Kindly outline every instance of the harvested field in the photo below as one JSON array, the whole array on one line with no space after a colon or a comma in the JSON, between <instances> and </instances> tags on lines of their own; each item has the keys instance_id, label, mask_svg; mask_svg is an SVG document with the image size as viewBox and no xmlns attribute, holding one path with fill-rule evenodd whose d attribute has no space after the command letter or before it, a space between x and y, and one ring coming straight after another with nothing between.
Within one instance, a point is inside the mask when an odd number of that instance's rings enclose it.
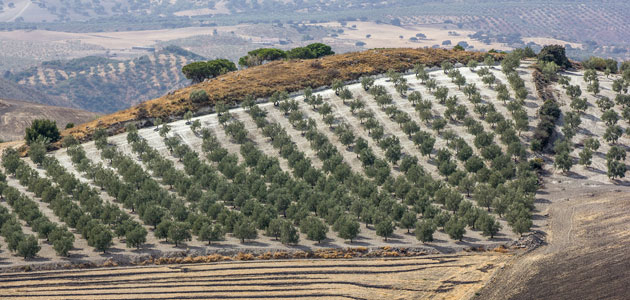
<instances>
[{"instance_id":1,"label":"harvested field","mask_svg":"<svg viewBox=\"0 0 630 300\"><path fill-rule=\"evenodd\" d=\"M280 298L299 299L460 299L470 297L497 269L501 268L511 255L490 252L479 254L444 255L397 259L359 260L324 260L233 262L213 264L178 265L86 270L41 272L0 275L0 288L3 292L0 298L23 299L242 299L275 299Z\"/></svg>"}]
</instances>

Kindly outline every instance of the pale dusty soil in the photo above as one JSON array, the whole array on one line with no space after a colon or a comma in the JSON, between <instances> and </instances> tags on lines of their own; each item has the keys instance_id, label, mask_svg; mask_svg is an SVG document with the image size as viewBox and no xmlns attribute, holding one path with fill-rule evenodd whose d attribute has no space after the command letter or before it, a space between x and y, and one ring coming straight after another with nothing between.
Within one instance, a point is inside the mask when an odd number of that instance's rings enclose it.
<instances>
[{"instance_id":1,"label":"pale dusty soil","mask_svg":"<svg viewBox=\"0 0 630 300\"><path fill-rule=\"evenodd\" d=\"M378 24L371 22L356 22L347 22L347 26L343 27L344 31L337 38L330 37L325 40L342 40L361 41L366 43L365 48L414 47L412 48L425 47L431 47L434 45L441 45L444 40L451 40L453 47L462 41L474 46L476 50L484 49L488 50L493 48L499 50L509 50L511 48L503 44L497 43L492 43L488 45L472 39L467 36L475 33L475 31L455 29L445 29L436 25L397 26L386 24ZM420 39L416 42L410 42L408 38L415 37L417 33L422 33L426 35L427 39ZM341 28L339 22L331 22L329 23L316 24L336 28ZM448 31L456 31L460 36L449 36ZM351 28L352 25L356 25L356 28ZM370 38L365 37L370 34ZM403 39L399 38L402 34Z\"/></svg>"},{"instance_id":2,"label":"pale dusty soil","mask_svg":"<svg viewBox=\"0 0 630 300\"><path fill-rule=\"evenodd\" d=\"M395 234L386 242L380 237L376 236L374 228L363 225L358 239L352 243L339 239L333 231L329 231L327 240L320 244L306 240L305 236L301 236L299 246L287 246L267 237L261 236L254 242L243 244L229 235L224 242L209 246L195 238L182 247L176 248L172 245L156 240L150 227L146 227L149 232L147 245L138 251L125 249L123 242L116 239L115 249L108 254L86 254L87 257L98 259L115 258L124 256L135 257L150 254L178 251L189 251L202 254L228 250L266 249L273 250L303 250L324 248L357 246L376 247L386 246L424 248L428 251L450 252L473 246L493 247L499 244L504 244L516 238L505 222L501 221L503 228L498 236L492 240L482 237L478 231L468 230L462 242L453 242L444 232L436 231L434 243L422 244L404 229L396 229ZM387 134L393 134L399 137L405 153L417 156L425 168L435 176L438 176L431 159L422 156L418 150L400 130L375 104L371 96L365 93L359 84L352 84L348 86L354 94L363 98L368 106L375 112L378 120L385 126ZM334 113L351 126L357 136L361 136L368 140L376 155L383 158L383 152L360 124L358 119L350 114L348 107L330 91L320 92L333 106ZM337 146L339 151L355 172L363 173L364 171L355 153L343 147L334 133L323 121L320 115L302 102L302 97L298 97L301 111L308 117L314 118L317 122L319 131L323 133ZM235 108L230 113L237 119L243 121L250 133L248 137L254 141L265 154L279 158L282 168L290 173L287 162L261 133L249 115L242 108ZM270 103L260 104L269 112L268 119L281 124L292 137L300 149L313 161L315 166L320 167L322 163L310 147L310 143L293 128L283 114ZM199 117L204 127L210 128L217 136L223 147L239 156L239 161L243 161L237 144L225 135L224 129L219 125L216 114L212 114ZM201 139L193 134L183 120L169 124L172 128L170 135L178 135L194 150L201 154ZM153 128L142 129L139 133L148 140L150 146L156 149L165 157L174 162L176 168L183 169L183 165L169 153L162 139ZM411 118L420 124L423 130L431 131L419 119L412 105L405 99L399 98L386 78L377 79L377 84L385 85L394 96L395 105L409 114ZM466 68L461 68L462 72L470 82L476 82L481 89L485 101L493 101L499 111L505 111L503 104L496 102L495 92L484 87L480 82L478 76ZM442 85L449 87L450 93L460 97L459 103L466 105L472 114L472 106L441 70L429 73ZM144 167L127 143L125 133L109 139L119 150L133 158ZM102 163L105 167L109 167L107 162L103 162L93 142L83 144L88 157L95 163ZM60 150L53 153L69 171L78 175L65 150ZM411 89L418 89L426 99L435 99L418 82L412 74L407 77ZM472 136L464 132L462 124L449 124L448 127L453 129L471 144ZM536 105L531 98L527 103L528 111L532 117L535 113ZM25 263L6 252L1 252L13 263L22 264ZM445 107L434 102L434 114L442 114ZM44 249L41 256L52 258L48 262L58 261L53 254ZM522 76L529 81L531 71L523 67ZM103 192L101 196L104 201L115 203L114 199ZM492 70L498 78L505 82L504 77L497 68ZM442 139L438 139L436 150L446 144ZM123 209L135 219L139 221L137 215L128 210ZM393 175L401 174L396 168L392 168ZM80 248L79 252L89 252L93 250ZM533 95L533 89L528 82L528 88ZM523 134L523 139L527 140L527 134ZM11 185L19 185L13 181Z\"/></svg>"},{"instance_id":3,"label":"pale dusty soil","mask_svg":"<svg viewBox=\"0 0 630 300\"><path fill-rule=\"evenodd\" d=\"M583 48L583 44L579 43L570 42L554 38L542 37L523 37L522 39L526 45L528 42L533 42L539 45L555 45L553 44L560 45L571 45L571 47L576 48Z\"/></svg>"},{"instance_id":4,"label":"pale dusty soil","mask_svg":"<svg viewBox=\"0 0 630 300\"><path fill-rule=\"evenodd\" d=\"M575 158L576 166L574 166L568 176L574 179L588 179L604 183L610 182L606 174L607 170L606 160L605 156L611 146L603 139L607 126L601 119L602 113L596 103L597 98L586 91L587 85L584 81L581 74L570 72L563 74L571 77L571 85L580 85L582 92L582 97L588 98L588 108L581 118L581 124L579 127L578 134L571 140L576 146L571 154ZM589 167L585 167L577 164L577 160L582 149L581 143L586 138L593 136L597 137L601 145L599 149L593 156L593 164ZM612 89L612 81L618 77L611 75L609 79L599 73L599 75L601 90L600 96L606 96L614 101L615 97L615 93ZM556 90L559 97L560 107L563 112L571 111L569 98L566 94L564 89L557 85ZM613 108L618 114L620 118L617 124L625 129L630 125L622 119L622 107L616 104ZM630 136L623 134L617 144L627 147L630 143ZM556 170L555 173L560 175L561 171ZM627 180L622 180L622 182L627 182Z\"/></svg>"},{"instance_id":5,"label":"pale dusty soil","mask_svg":"<svg viewBox=\"0 0 630 300\"><path fill-rule=\"evenodd\" d=\"M481 292L477 299L626 299L629 291L626 278L630 275L627 250L630 243L628 232L628 214L630 210L629 185L627 179L612 181L607 178L605 154L610 147L601 137L605 131L606 126L600 118L602 113L595 103L596 98L588 93L581 75L576 73L564 73L571 78L571 85L579 84L589 103L577 136L572 139L573 143L579 143L588 136L598 136L602 146L593 158L593 164L589 169L576 164L567 175L549 165L545 168L552 174L545 178L546 187L539 192L536 205L539 212L533 222L537 228L546 232L548 245L535 250L508 263ZM601 94L614 99L614 92L610 89L613 78L608 79L600 75ZM555 87L563 112L570 111L569 100L561 87ZM625 134L617 144L627 147L629 139ZM572 152L576 162L581 145ZM625 128L629 125L621 119L618 124ZM621 108L617 105L613 108L621 115Z\"/></svg>"},{"instance_id":6,"label":"pale dusty soil","mask_svg":"<svg viewBox=\"0 0 630 300\"><path fill-rule=\"evenodd\" d=\"M395 259L323 260L264 261L141 267L107 269L25 273L14 276L0 276L0 286L6 296L33 299L131 299L169 299L189 297L200 299L235 298L240 299L255 298L273 299L278 297L316 299L465 299L471 296L497 269L501 268L511 255L495 253L443 255Z\"/></svg>"}]
</instances>

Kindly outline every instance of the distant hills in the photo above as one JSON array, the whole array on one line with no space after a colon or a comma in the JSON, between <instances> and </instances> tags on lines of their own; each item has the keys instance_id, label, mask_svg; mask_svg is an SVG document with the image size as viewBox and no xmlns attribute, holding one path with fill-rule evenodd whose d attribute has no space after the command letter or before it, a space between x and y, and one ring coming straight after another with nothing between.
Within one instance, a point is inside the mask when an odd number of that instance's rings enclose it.
<instances>
[{"instance_id":1,"label":"distant hills","mask_svg":"<svg viewBox=\"0 0 630 300\"><path fill-rule=\"evenodd\" d=\"M108 58L92 56L64 61L48 61L20 72L5 74L5 80L18 85L18 90L24 89L26 94L22 95L16 92L3 96L10 98L21 99L48 105L54 105L77 108L102 113L109 113L124 109L146 100L161 96L169 91L186 85L188 81L180 71L183 66L194 61L204 60L204 57L175 46L169 46L152 53L130 60L116 60Z\"/></svg>"},{"instance_id":2,"label":"distant hills","mask_svg":"<svg viewBox=\"0 0 630 300\"><path fill-rule=\"evenodd\" d=\"M69 108L36 104L23 101L0 99L0 140L5 141L18 140L23 138L25 128L29 126L34 119L44 118L53 120L57 122L58 127L63 128L69 123L80 124L95 119L98 115L94 113L82 110Z\"/></svg>"}]
</instances>

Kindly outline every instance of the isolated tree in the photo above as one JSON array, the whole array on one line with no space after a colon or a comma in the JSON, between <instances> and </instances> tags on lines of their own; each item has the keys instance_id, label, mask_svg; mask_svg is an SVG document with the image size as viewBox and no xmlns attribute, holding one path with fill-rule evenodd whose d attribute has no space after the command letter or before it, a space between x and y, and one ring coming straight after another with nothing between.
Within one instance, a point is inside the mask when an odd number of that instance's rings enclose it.
<instances>
[{"instance_id":1,"label":"isolated tree","mask_svg":"<svg viewBox=\"0 0 630 300\"><path fill-rule=\"evenodd\" d=\"M235 226L233 232L234 236L241 240L241 243L244 243L246 239L250 240L258 238L257 237L257 232L253 222L250 220L246 218L242 218Z\"/></svg>"},{"instance_id":2,"label":"isolated tree","mask_svg":"<svg viewBox=\"0 0 630 300\"><path fill-rule=\"evenodd\" d=\"M25 259L35 257L37 254L41 249L36 238L32 235L28 235L28 236L20 241L17 246L17 253Z\"/></svg>"},{"instance_id":3,"label":"isolated tree","mask_svg":"<svg viewBox=\"0 0 630 300\"><path fill-rule=\"evenodd\" d=\"M208 241L209 246L210 245L214 242L222 240L224 238L225 232L223 228L220 224L205 224L200 230L199 234L199 238L204 241Z\"/></svg>"},{"instance_id":4,"label":"isolated tree","mask_svg":"<svg viewBox=\"0 0 630 300\"><path fill-rule=\"evenodd\" d=\"M409 233L411 229L415 227L417 222L417 218L416 213L413 212L408 210L403 214L401 219L400 222L401 227L407 229L407 233Z\"/></svg>"},{"instance_id":5,"label":"isolated tree","mask_svg":"<svg viewBox=\"0 0 630 300\"><path fill-rule=\"evenodd\" d=\"M439 101L440 104L444 104L448 96L448 88L441 86L442 87L437 87L435 92L434 93L435 98Z\"/></svg>"},{"instance_id":6,"label":"isolated tree","mask_svg":"<svg viewBox=\"0 0 630 300\"><path fill-rule=\"evenodd\" d=\"M466 83L466 77L465 77L460 74L456 77L454 82L456 86L457 84L457 89L461 90L462 88Z\"/></svg>"},{"instance_id":7,"label":"isolated tree","mask_svg":"<svg viewBox=\"0 0 630 300\"><path fill-rule=\"evenodd\" d=\"M500 223L494 219L495 218L486 213L479 216L475 222L475 228L481 230L484 236L490 236L491 239L500 231L501 227Z\"/></svg>"},{"instance_id":8,"label":"isolated tree","mask_svg":"<svg viewBox=\"0 0 630 300\"><path fill-rule=\"evenodd\" d=\"M465 223L457 217L453 216L445 223L444 228L445 232L448 234L451 239L457 240L461 241L463 239L464 235L466 232L465 227Z\"/></svg>"},{"instance_id":9,"label":"isolated tree","mask_svg":"<svg viewBox=\"0 0 630 300\"><path fill-rule=\"evenodd\" d=\"M416 238L424 243L433 241L433 235L436 229L436 227L432 221L430 220L426 220L426 219L417 223L415 230L415 232Z\"/></svg>"},{"instance_id":10,"label":"isolated tree","mask_svg":"<svg viewBox=\"0 0 630 300\"><path fill-rule=\"evenodd\" d=\"M90 235L90 239L88 241L95 249L104 253L111 247L113 243L112 239L113 237L111 231L106 228L98 226L100 227L95 227L92 231Z\"/></svg>"},{"instance_id":11,"label":"isolated tree","mask_svg":"<svg viewBox=\"0 0 630 300\"><path fill-rule=\"evenodd\" d=\"M601 118L605 123L607 126L611 126L616 124L618 122L619 118L619 116L614 110L610 109L603 113Z\"/></svg>"},{"instance_id":12,"label":"isolated tree","mask_svg":"<svg viewBox=\"0 0 630 300\"><path fill-rule=\"evenodd\" d=\"M365 91L369 91L370 88L374 85L375 79L372 77L367 76L365 77L361 77L360 80L362 86Z\"/></svg>"},{"instance_id":13,"label":"isolated tree","mask_svg":"<svg viewBox=\"0 0 630 300\"><path fill-rule=\"evenodd\" d=\"M391 220L387 217L382 220L375 226L376 230L376 234L379 236L384 237L385 241L387 241L387 238L392 235L394 230L394 226Z\"/></svg>"},{"instance_id":14,"label":"isolated tree","mask_svg":"<svg viewBox=\"0 0 630 300\"><path fill-rule=\"evenodd\" d=\"M168 232L168 238L174 243L177 248L181 242L192 239L191 238L190 226L185 222L173 222L171 226L169 227Z\"/></svg>"},{"instance_id":15,"label":"isolated tree","mask_svg":"<svg viewBox=\"0 0 630 300\"><path fill-rule=\"evenodd\" d=\"M125 234L125 239L127 247L135 247L139 250L140 246L146 242L146 238L147 232L144 228L140 226L136 226L135 228L129 231Z\"/></svg>"},{"instance_id":16,"label":"isolated tree","mask_svg":"<svg viewBox=\"0 0 630 300\"><path fill-rule=\"evenodd\" d=\"M590 166L592 162L593 150L585 146L579 154L579 161L578 163L584 166Z\"/></svg>"},{"instance_id":17,"label":"isolated tree","mask_svg":"<svg viewBox=\"0 0 630 300\"><path fill-rule=\"evenodd\" d=\"M531 218L527 216L519 216L512 224L511 223L513 232L518 233L521 237L524 233L528 232L533 224Z\"/></svg>"},{"instance_id":18,"label":"isolated tree","mask_svg":"<svg viewBox=\"0 0 630 300\"><path fill-rule=\"evenodd\" d=\"M29 156L32 161L39 166L41 166L44 160L46 153L46 143L44 139L45 138L40 137L37 141L32 142L29 148L28 153Z\"/></svg>"},{"instance_id":19,"label":"isolated tree","mask_svg":"<svg viewBox=\"0 0 630 300\"><path fill-rule=\"evenodd\" d=\"M353 96L351 91L346 87L345 87L341 89L339 93L339 98L341 98L343 102L343 104L346 104L346 101L352 99Z\"/></svg>"},{"instance_id":20,"label":"isolated tree","mask_svg":"<svg viewBox=\"0 0 630 300\"><path fill-rule=\"evenodd\" d=\"M611 146L609 150L606 155L606 159L609 161L614 160L622 161L626 159L626 152L623 147L617 146Z\"/></svg>"},{"instance_id":21,"label":"isolated tree","mask_svg":"<svg viewBox=\"0 0 630 300\"><path fill-rule=\"evenodd\" d=\"M571 100L570 107L577 112L581 114L582 113L588 108L588 103L586 98L576 97Z\"/></svg>"},{"instance_id":22,"label":"isolated tree","mask_svg":"<svg viewBox=\"0 0 630 300\"><path fill-rule=\"evenodd\" d=\"M472 59L468 61L467 66L471 71L474 71L477 66L478 66L478 62L476 60Z\"/></svg>"},{"instance_id":23,"label":"isolated tree","mask_svg":"<svg viewBox=\"0 0 630 300\"><path fill-rule=\"evenodd\" d=\"M494 188L492 188L488 183L482 183L477 185L475 189L473 194L473 198L479 206L486 207L489 212L493 201L495 198L496 192Z\"/></svg>"},{"instance_id":24,"label":"isolated tree","mask_svg":"<svg viewBox=\"0 0 630 300\"><path fill-rule=\"evenodd\" d=\"M607 176L611 179L621 178L625 177L625 173L627 170L627 166L623 163L621 161L615 160L608 160L607 163Z\"/></svg>"},{"instance_id":25,"label":"isolated tree","mask_svg":"<svg viewBox=\"0 0 630 300\"><path fill-rule=\"evenodd\" d=\"M337 219L334 225L334 229L338 232L338 236L343 239L348 239L352 244L352 240L357 237L360 231L360 227L358 222L354 218L349 215L343 215Z\"/></svg>"},{"instance_id":26,"label":"isolated tree","mask_svg":"<svg viewBox=\"0 0 630 300\"><path fill-rule=\"evenodd\" d=\"M283 244L297 244L299 241L299 235L297 230L293 225L291 222L286 221L282 223L281 230L280 239Z\"/></svg>"},{"instance_id":27,"label":"isolated tree","mask_svg":"<svg viewBox=\"0 0 630 300\"><path fill-rule=\"evenodd\" d=\"M447 125L447 121L445 119L441 118L436 118L432 123L432 129L436 131L439 135L440 133L440 131Z\"/></svg>"},{"instance_id":28,"label":"isolated tree","mask_svg":"<svg viewBox=\"0 0 630 300\"><path fill-rule=\"evenodd\" d=\"M612 144L615 144L622 135L624 131L619 125L611 125L613 126L608 126L603 136L604 140Z\"/></svg>"},{"instance_id":29,"label":"isolated tree","mask_svg":"<svg viewBox=\"0 0 630 300\"><path fill-rule=\"evenodd\" d=\"M322 240L326 239L326 235L328 231L328 226L319 219L312 216L310 216L300 222L300 229L302 233L306 234L307 239L319 242L320 244Z\"/></svg>"},{"instance_id":30,"label":"isolated tree","mask_svg":"<svg viewBox=\"0 0 630 300\"><path fill-rule=\"evenodd\" d=\"M598 107L602 113L607 111L614 107L614 103L610 98L603 96L605 97L601 97L596 100L596 103ZM586 103L586 99L584 97L584 99Z\"/></svg>"},{"instance_id":31,"label":"isolated tree","mask_svg":"<svg viewBox=\"0 0 630 300\"><path fill-rule=\"evenodd\" d=\"M282 226L284 222L284 220L276 218L270 221L266 229L265 234L266 235L270 237L273 237L276 241L279 238L282 230Z\"/></svg>"},{"instance_id":32,"label":"isolated tree","mask_svg":"<svg viewBox=\"0 0 630 300\"><path fill-rule=\"evenodd\" d=\"M63 236L59 238L58 238L53 241L53 248L55 251L57 255L67 257L69 253L69 252L73 247L74 240L74 236Z\"/></svg>"},{"instance_id":33,"label":"isolated tree","mask_svg":"<svg viewBox=\"0 0 630 300\"><path fill-rule=\"evenodd\" d=\"M43 139L48 143L53 143L59 141L61 137L60 133L57 127L56 122L46 119L36 119L32 121L32 122L30 127L26 128L25 133L25 140L28 146L39 139Z\"/></svg>"}]
</instances>

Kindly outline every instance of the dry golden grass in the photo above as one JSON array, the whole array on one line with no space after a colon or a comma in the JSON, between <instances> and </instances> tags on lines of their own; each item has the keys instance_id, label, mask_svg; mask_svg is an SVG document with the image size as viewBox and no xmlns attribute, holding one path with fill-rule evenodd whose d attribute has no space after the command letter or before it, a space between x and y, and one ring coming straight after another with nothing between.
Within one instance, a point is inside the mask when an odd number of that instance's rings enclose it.
<instances>
[{"instance_id":1,"label":"dry golden grass","mask_svg":"<svg viewBox=\"0 0 630 300\"><path fill-rule=\"evenodd\" d=\"M121 133L125 122L156 117L167 118L183 115L187 110L196 111L208 106L208 103L194 104L188 100L190 92L197 89L203 89L209 94L211 104L218 101L237 102L249 94L258 98L270 96L273 92L284 90L290 92L298 91L308 87L318 87L330 85L334 79L349 80L357 79L361 76L383 73L392 68L399 71L411 69L417 62L432 66L437 65L446 60L465 63L471 59L482 60L486 53L435 49L421 49L398 48L394 49L376 49L330 56L313 60L276 61L264 65L229 73L207 81L181 89L173 93L116 113L104 116L94 121L77 126L71 130L65 131L64 135L71 134L81 140L88 140L95 128L103 127L108 129L113 133Z\"/></svg>"},{"instance_id":2,"label":"dry golden grass","mask_svg":"<svg viewBox=\"0 0 630 300\"><path fill-rule=\"evenodd\" d=\"M0 275L0 288L6 297L33 299L179 299L187 298L204 299L236 298L244 299L255 298L360 299L460 299L471 297L511 256L492 252L466 254L426 256L410 258L389 258L350 260L305 260L233 262L189 265L178 265L63 271L40 272Z\"/></svg>"}]
</instances>

